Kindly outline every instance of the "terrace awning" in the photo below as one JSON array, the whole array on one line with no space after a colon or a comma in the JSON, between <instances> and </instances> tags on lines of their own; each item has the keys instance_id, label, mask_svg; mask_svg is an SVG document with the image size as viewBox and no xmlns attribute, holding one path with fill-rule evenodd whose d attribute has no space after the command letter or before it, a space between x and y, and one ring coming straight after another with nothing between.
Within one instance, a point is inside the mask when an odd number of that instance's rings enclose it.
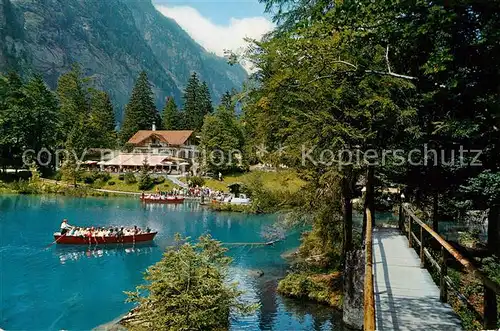
<instances>
[{"instance_id":1,"label":"terrace awning","mask_svg":"<svg viewBox=\"0 0 500 331\"><path fill-rule=\"evenodd\" d=\"M124 166L141 166L146 162L151 166L161 166L164 159L166 159L166 156L148 155L133 155L132 157L124 161L121 165Z\"/></svg>"},{"instance_id":2,"label":"terrace awning","mask_svg":"<svg viewBox=\"0 0 500 331\"><path fill-rule=\"evenodd\" d=\"M106 161L102 161L97 164L111 166L119 166L123 164L126 160L130 159L133 155L134 154L119 154L110 160Z\"/></svg>"},{"instance_id":3,"label":"terrace awning","mask_svg":"<svg viewBox=\"0 0 500 331\"><path fill-rule=\"evenodd\" d=\"M184 161L184 159L174 158L167 156L156 155L134 154L121 154L108 161L104 162L98 162L106 166L143 166L145 159L150 166L155 166L174 165L178 162L171 162L174 161ZM185 164L188 165L186 162L182 162L181 165Z\"/></svg>"}]
</instances>

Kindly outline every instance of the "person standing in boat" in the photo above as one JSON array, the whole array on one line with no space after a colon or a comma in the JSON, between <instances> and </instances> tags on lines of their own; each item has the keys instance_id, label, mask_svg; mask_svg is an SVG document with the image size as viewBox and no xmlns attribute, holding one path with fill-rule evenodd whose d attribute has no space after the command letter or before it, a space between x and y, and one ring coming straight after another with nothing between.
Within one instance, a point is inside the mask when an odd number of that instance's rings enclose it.
<instances>
[{"instance_id":1,"label":"person standing in boat","mask_svg":"<svg viewBox=\"0 0 500 331\"><path fill-rule=\"evenodd\" d=\"M63 219L63 220L60 227L61 231L60 230L61 235L65 235L67 232L73 228L72 226L68 224L67 219Z\"/></svg>"},{"instance_id":2,"label":"person standing in boat","mask_svg":"<svg viewBox=\"0 0 500 331\"><path fill-rule=\"evenodd\" d=\"M116 235L117 239L117 242L123 242L124 232L124 227L122 227L117 231Z\"/></svg>"}]
</instances>

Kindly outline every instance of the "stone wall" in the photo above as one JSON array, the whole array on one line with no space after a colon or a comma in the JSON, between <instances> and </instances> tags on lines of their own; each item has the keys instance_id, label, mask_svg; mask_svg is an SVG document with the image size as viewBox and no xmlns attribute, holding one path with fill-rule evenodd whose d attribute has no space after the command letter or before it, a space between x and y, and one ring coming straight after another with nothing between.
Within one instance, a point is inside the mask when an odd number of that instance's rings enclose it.
<instances>
[{"instance_id":1,"label":"stone wall","mask_svg":"<svg viewBox=\"0 0 500 331\"><path fill-rule=\"evenodd\" d=\"M353 328L361 330L363 326L363 307L364 285L365 259L364 252L361 250L348 252L344 269L344 289L343 312L343 322Z\"/></svg>"}]
</instances>

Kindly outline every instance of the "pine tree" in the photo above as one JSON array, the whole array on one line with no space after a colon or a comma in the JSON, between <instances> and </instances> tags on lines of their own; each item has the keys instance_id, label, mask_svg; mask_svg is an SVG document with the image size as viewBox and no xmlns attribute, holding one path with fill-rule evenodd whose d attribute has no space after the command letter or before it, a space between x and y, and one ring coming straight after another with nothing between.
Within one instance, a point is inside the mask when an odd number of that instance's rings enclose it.
<instances>
[{"instance_id":1,"label":"pine tree","mask_svg":"<svg viewBox=\"0 0 500 331\"><path fill-rule=\"evenodd\" d=\"M206 115L213 113L213 108L209 89L207 84L205 81L200 85L199 90L199 95L198 102L199 106L198 111L199 116L198 119L199 123L198 124L200 128L203 124L203 120Z\"/></svg>"},{"instance_id":2,"label":"pine tree","mask_svg":"<svg viewBox=\"0 0 500 331\"><path fill-rule=\"evenodd\" d=\"M132 95L130 100L126 107L122 126L120 134L120 139L122 144L125 144L131 136L140 130L150 129L154 122L159 128L161 119L155 106L153 98L153 94L150 83L145 72L143 70L140 74L132 92Z\"/></svg>"},{"instance_id":3,"label":"pine tree","mask_svg":"<svg viewBox=\"0 0 500 331\"><path fill-rule=\"evenodd\" d=\"M221 99L221 102L219 108L224 108L229 110L235 108L233 107L232 94L228 91L226 91L223 95Z\"/></svg>"},{"instance_id":4,"label":"pine tree","mask_svg":"<svg viewBox=\"0 0 500 331\"><path fill-rule=\"evenodd\" d=\"M211 100L209 88L206 82L200 83L197 75L195 72L191 75L184 93L184 105L182 113L183 117L182 116L184 129L201 130L205 116L213 113L213 108Z\"/></svg>"},{"instance_id":5,"label":"pine tree","mask_svg":"<svg viewBox=\"0 0 500 331\"><path fill-rule=\"evenodd\" d=\"M7 78L8 83L10 92L7 97L12 97L18 93L20 93L20 90L23 85L23 81L19 74L14 71L12 71L8 73L6 78Z\"/></svg>"},{"instance_id":6,"label":"pine tree","mask_svg":"<svg viewBox=\"0 0 500 331\"><path fill-rule=\"evenodd\" d=\"M58 81L57 92L60 104L59 120L59 143L62 145L66 144L70 134L73 130L76 123L84 122L88 117L90 109L88 83L88 78L83 77L83 73L79 64L75 63L70 71L60 76Z\"/></svg>"},{"instance_id":7,"label":"pine tree","mask_svg":"<svg viewBox=\"0 0 500 331\"><path fill-rule=\"evenodd\" d=\"M169 97L166 103L162 113L162 121L163 129L168 130L176 130L180 129L179 116L180 115L177 106L173 97Z\"/></svg>"},{"instance_id":8,"label":"pine tree","mask_svg":"<svg viewBox=\"0 0 500 331\"><path fill-rule=\"evenodd\" d=\"M27 109L23 104L25 97L22 90L23 82L20 76L14 72L10 72L6 77L2 77L0 107L0 154L2 166L12 165L11 166L21 166L21 156L25 143L24 139L27 125L30 125L29 113Z\"/></svg>"},{"instance_id":9,"label":"pine tree","mask_svg":"<svg viewBox=\"0 0 500 331\"><path fill-rule=\"evenodd\" d=\"M58 103L55 95L47 86L40 75L35 75L25 84L22 90L25 96L24 105L29 111L29 127L26 128L25 135L26 148L32 149L36 152L43 148L50 150L55 150L56 140L55 133L58 127Z\"/></svg>"},{"instance_id":10,"label":"pine tree","mask_svg":"<svg viewBox=\"0 0 500 331\"><path fill-rule=\"evenodd\" d=\"M94 135L91 129L90 118L86 117L82 118L73 125L67 135L67 138L64 146L67 151L71 153L76 153L76 157L81 160L84 152L89 148L93 147Z\"/></svg>"},{"instance_id":11,"label":"pine tree","mask_svg":"<svg viewBox=\"0 0 500 331\"><path fill-rule=\"evenodd\" d=\"M97 90L92 90L91 95L91 107L89 119L90 129L93 133L93 137L92 147L107 148L114 148L117 142L117 138L115 129L116 125L114 110L109 95L105 92Z\"/></svg>"},{"instance_id":12,"label":"pine tree","mask_svg":"<svg viewBox=\"0 0 500 331\"><path fill-rule=\"evenodd\" d=\"M142 191L148 190L152 188L154 184L154 180L151 177L149 173L149 164L147 158L145 158L142 166L141 173L138 184L138 189Z\"/></svg>"},{"instance_id":13,"label":"pine tree","mask_svg":"<svg viewBox=\"0 0 500 331\"><path fill-rule=\"evenodd\" d=\"M187 129L196 129L199 123L198 116L198 110L199 102L198 104L199 84L199 80L196 73L194 71L189 80L184 93L183 100L184 98L183 115L183 127Z\"/></svg>"}]
</instances>

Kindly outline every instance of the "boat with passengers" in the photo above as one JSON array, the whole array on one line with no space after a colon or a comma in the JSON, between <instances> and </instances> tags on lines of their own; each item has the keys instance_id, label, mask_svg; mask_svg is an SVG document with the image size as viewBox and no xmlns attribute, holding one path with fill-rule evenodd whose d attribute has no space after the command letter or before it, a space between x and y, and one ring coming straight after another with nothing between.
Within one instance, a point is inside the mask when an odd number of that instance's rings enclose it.
<instances>
[{"instance_id":1,"label":"boat with passengers","mask_svg":"<svg viewBox=\"0 0 500 331\"><path fill-rule=\"evenodd\" d=\"M148 242L153 240L157 233L148 228L144 230L136 226L132 227L80 227L68 225L66 218L61 225L61 231L54 233L54 237L55 241L52 243L63 244L83 245L102 244L110 244L131 243Z\"/></svg>"},{"instance_id":2,"label":"boat with passengers","mask_svg":"<svg viewBox=\"0 0 500 331\"><path fill-rule=\"evenodd\" d=\"M184 202L185 198L181 196L172 195L152 194L146 194L142 193L140 199L142 202L151 203L179 204Z\"/></svg>"}]
</instances>

